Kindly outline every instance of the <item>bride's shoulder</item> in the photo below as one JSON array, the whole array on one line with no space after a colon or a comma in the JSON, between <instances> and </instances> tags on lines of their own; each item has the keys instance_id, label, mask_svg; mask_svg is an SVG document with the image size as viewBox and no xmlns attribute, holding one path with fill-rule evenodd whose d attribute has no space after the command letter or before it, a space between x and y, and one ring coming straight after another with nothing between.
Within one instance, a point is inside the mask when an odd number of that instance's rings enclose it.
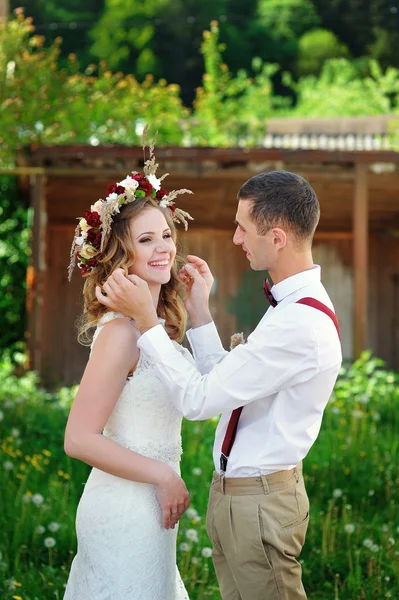
<instances>
[{"instance_id":1,"label":"bride's shoulder","mask_svg":"<svg viewBox=\"0 0 399 600\"><path fill-rule=\"evenodd\" d=\"M129 346L135 345L139 336L139 333L132 319L130 319L119 313L107 312L100 319L97 324L97 327L93 337L91 348L93 350L95 342L99 345L116 342L120 348L126 344Z\"/></svg>"}]
</instances>

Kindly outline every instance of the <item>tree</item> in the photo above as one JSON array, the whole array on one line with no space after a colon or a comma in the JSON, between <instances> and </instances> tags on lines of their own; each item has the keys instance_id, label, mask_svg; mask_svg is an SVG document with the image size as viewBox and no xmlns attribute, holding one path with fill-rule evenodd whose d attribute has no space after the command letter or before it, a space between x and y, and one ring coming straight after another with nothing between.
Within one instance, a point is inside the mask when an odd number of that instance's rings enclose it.
<instances>
[{"instance_id":1,"label":"tree","mask_svg":"<svg viewBox=\"0 0 399 600\"><path fill-rule=\"evenodd\" d=\"M60 35L63 41L60 58L60 64L66 66L68 57L72 53L79 57L79 63L84 69L92 60L89 51L91 42L89 32L100 16L104 5L104 0L69 0L62 2L55 0L26 0L22 3L26 15L33 18L33 22L39 34L45 35L47 45L51 45ZM10 9L15 10L21 6L21 0L10 0Z\"/></svg>"},{"instance_id":2,"label":"tree","mask_svg":"<svg viewBox=\"0 0 399 600\"><path fill-rule=\"evenodd\" d=\"M299 75L318 75L321 71L324 64L327 60L335 58L349 58L349 50L346 45L339 41L336 35L330 31L322 29L315 29L306 33L300 38L298 43L299 47L299 54L297 64L297 71Z\"/></svg>"},{"instance_id":3,"label":"tree","mask_svg":"<svg viewBox=\"0 0 399 600\"><path fill-rule=\"evenodd\" d=\"M325 117L387 114L397 111L399 107L399 70L390 66L384 72L376 60L371 60L361 63L355 63L345 59L334 59L326 62L319 77L311 76L302 77L294 87L297 94L297 103L290 115L304 117Z\"/></svg>"}]
</instances>

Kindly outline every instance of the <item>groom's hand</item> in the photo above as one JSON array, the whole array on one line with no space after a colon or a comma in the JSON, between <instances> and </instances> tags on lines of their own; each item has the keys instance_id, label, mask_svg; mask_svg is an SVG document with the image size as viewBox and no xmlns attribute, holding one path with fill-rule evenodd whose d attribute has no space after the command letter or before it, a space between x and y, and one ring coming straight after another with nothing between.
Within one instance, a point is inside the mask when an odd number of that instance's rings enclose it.
<instances>
[{"instance_id":1,"label":"groom's hand","mask_svg":"<svg viewBox=\"0 0 399 600\"><path fill-rule=\"evenodd\" d=\"M187 263L181 270L179 274L180 281L184 284L187 295L185 305L187 311L191 319L193 327L199 327L213 321L209 309L209 297L214 281L213 276L206 262L202 259L193 255L187 255Z\"/></svg>"},{"instance_id":2,"label":"groom's hand","mask_svg":"<svg viewBox=\"0 0 399 600\"><path fill-rule=\"evenodd\" d=\"M158 325L158 320L152 297L147 282L135 275L130 275L126 276L123 269L116 269L106 281L101 288L97 285L96 290L96 296L98 301L114 312L119 312L125 316L133 319L141 333L143 333L154 326Z\"/></svg>"}]
</instances>

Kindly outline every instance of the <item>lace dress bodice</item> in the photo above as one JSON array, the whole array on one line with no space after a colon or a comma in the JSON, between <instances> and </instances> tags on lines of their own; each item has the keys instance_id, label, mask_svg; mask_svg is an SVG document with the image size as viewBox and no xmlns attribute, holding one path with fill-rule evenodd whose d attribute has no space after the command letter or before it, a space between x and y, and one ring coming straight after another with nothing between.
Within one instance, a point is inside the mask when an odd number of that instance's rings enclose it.
<instances>
[{"instance_id":1,"label":"lace dress bodice","mask_svg":"<svg viewBox=\"0 0 399 600\"><path fill-rule=\"evenodd\" d=\"M148 457L174 463L179 462L181 454L181 426L182 416L172 404L169 396L156 373L153 362L141 354L133 375L129 377L108 421L103 433L112 440L132 450ZM106 313L99 324L93 339L92 347L104 325L112 319L125 317L114 313ZM191 355L183 348L177 344L175 345L183 354L191 359Z\"/></svg>"}]
</instances>

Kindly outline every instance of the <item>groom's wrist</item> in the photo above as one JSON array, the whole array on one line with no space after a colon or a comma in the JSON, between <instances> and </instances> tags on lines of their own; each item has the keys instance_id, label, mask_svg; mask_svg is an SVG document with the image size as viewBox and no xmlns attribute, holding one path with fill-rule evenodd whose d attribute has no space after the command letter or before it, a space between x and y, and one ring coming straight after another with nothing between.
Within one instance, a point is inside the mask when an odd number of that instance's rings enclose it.
<instances>
[{"instance_id":1,"label":"groom's wrist","mask_svg":"<svg viewBox=\"0 0 399 600\"><path fill-rule=\"evenodd\" d=\"M155 314L150 314L148 315L143 315L134 319L135 321L136 326L139 330L141 334L143 334L150 329L160 324L157 315Z\"/></svg>"},{"instance_id":2,"label":"groom's wrist","mask_svg":"<svg viewBox=\"0 0 399 600\"><path fill-rule=\"evenodd\" d=\"M195 329L206 325L212 322L213 320L211 313L208 310L201 313L197 313L192 315L190 313L190 319L192 328Z\"/></svg>"}]
</instances>

